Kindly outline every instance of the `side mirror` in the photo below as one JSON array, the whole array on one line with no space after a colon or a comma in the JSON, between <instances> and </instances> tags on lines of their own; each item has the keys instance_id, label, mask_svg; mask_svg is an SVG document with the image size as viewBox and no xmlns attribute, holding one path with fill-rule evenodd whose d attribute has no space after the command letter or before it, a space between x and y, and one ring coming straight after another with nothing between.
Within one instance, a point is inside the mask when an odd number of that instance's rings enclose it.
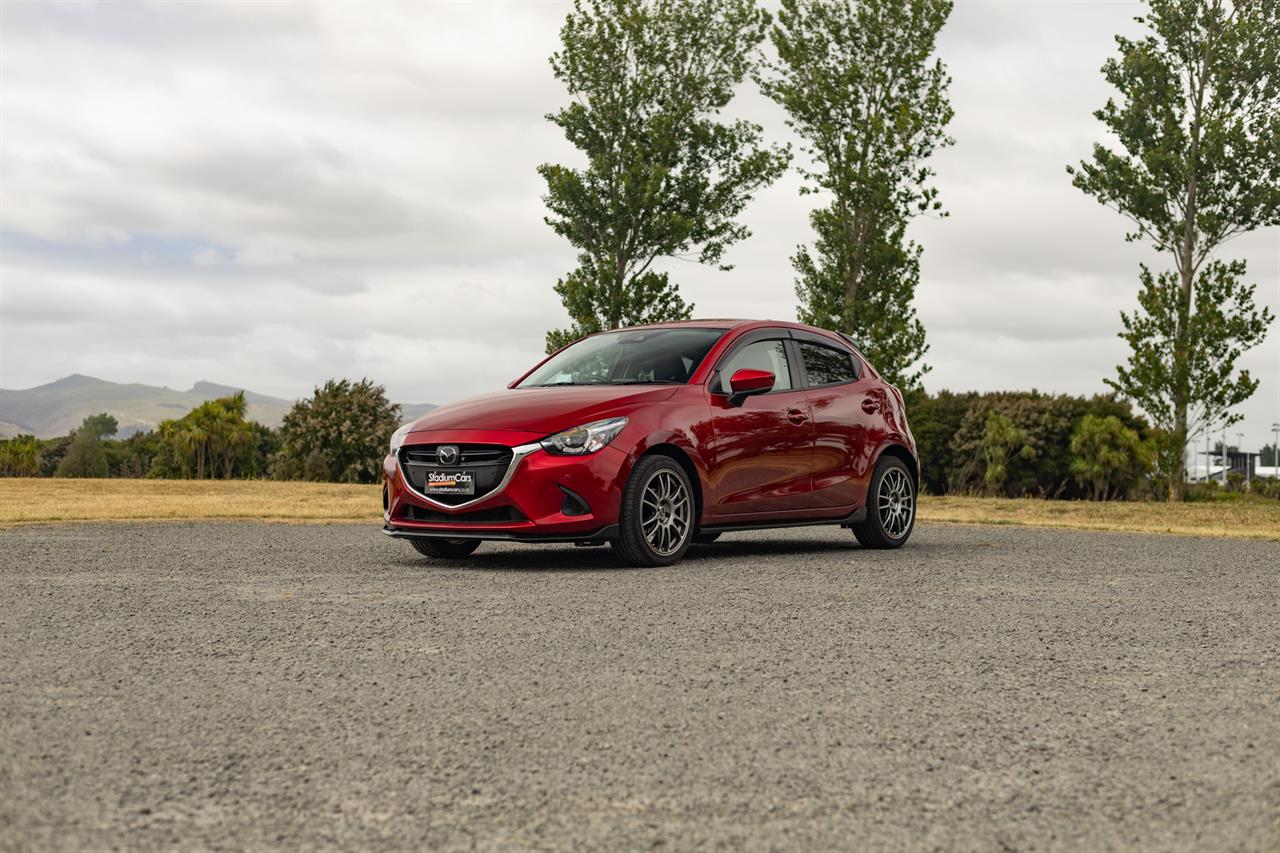
<instances>
[{"instance_id":1,"label":"side mirror","mask_svg":"<svg viewBox=\"0 0 1280 853\"><path fill-rule=\"evenodd\" d=\"M734 406L740 405L746 397L771 391L774 386L776 379L775 374L769 371L743 368L735 372L730 379L729 384L731 391L729 402Z\"/></svg>"}]
</instances>

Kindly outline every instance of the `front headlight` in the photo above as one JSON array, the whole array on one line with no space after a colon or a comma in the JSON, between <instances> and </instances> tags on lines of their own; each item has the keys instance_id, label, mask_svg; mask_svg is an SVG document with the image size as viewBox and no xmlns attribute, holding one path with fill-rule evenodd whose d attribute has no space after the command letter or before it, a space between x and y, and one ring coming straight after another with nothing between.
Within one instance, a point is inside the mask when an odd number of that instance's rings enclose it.
<instances>
[{"instance_id":1,"label":"front headlight","mask_svg":"<svg viewBox=\"0 0 1280 853\"><path fill-rule=\"evenodd\" d=\"M395 455L405 439L414 424L408 423L396 430L392 435L390 441L390 453Z\"/></svg>"},{"instance_id":2,"label":"front headlight","mask_svg":"<svg viewBox=\"0 0 1280 853\"><path fill-rule=\"evenodd\" d=\"M628 423L627 417L620 417L585 424L550 436L541 440L541 445L550 453L564 455L581 455L590 454L598 451L610 443Z\"/></svg>"}]
</instances>

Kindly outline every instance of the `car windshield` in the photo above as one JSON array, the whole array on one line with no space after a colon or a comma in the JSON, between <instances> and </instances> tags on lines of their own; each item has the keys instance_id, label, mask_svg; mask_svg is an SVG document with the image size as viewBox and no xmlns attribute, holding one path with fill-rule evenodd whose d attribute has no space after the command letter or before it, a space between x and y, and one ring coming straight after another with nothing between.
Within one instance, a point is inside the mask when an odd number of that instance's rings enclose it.
<instances>
[{"instance_id":1,"label":"car windshield","mask_svg":"<svg viewBox=\"0 0 1280 853\"><path fill-rule=\"evenodd\" d=\"M577 342L555 355L518 384L521 388L575 385L629 384L685 384L716 341L726 332L722 329L677 328L626 330L595 335Z\"/></svg>"}]
</instances>

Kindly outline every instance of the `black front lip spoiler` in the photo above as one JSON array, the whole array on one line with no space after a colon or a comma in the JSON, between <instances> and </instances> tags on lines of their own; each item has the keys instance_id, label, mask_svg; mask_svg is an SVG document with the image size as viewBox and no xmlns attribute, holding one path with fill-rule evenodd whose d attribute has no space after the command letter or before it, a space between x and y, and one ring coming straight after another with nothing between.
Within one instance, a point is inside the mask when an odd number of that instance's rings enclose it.
<instances>
[{"instance_id":1,"label":"black front lip spoiler","mask_svg":"<svg viewBox=\"0 0 1280 853\"><path fill-rule=\"evenodd\" d=\"M592 532L573 535L549 535L534 533L499 531L480 531L452 529L448 530L427 530L400 528L385 524L382 531L385 535L397 538L458 539L490 541L506 541L536 544L543 543L579 543L602 544L618 539L620 535L618 524L611 524Z\"/></svg>"}]
</instances>

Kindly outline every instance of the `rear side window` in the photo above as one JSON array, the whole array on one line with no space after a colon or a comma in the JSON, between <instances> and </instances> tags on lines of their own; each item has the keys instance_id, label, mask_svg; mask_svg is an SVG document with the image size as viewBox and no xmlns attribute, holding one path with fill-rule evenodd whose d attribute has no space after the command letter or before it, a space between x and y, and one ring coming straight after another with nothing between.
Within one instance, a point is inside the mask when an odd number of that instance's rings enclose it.
<instances>
[{"instance_id":1,"label":"rear side window","mask_svg":"<svg viewBox=\"0 0 1280 853\"><path fill-rule=\"evenodd\" d=\"M772 391L790 390L792 387L786 350L783 340L764 340L749 344L734 353L720 370L720 385L722 393L728 393L730 379L736 371L743 369L753 369L771 372L776 376Z\"/></svg>"},{"instance_id":2,"label":"rear side window","mask_svg":"<svg viewBox=\"0 0 1280 853\"><path fill-rule=\"evenodd\" d=\"M857 377L852 355L846 351L806 341L802 341L798 343L810 387L815 387L840 384L854 381Z\"/></svg>"}]
</instances>

